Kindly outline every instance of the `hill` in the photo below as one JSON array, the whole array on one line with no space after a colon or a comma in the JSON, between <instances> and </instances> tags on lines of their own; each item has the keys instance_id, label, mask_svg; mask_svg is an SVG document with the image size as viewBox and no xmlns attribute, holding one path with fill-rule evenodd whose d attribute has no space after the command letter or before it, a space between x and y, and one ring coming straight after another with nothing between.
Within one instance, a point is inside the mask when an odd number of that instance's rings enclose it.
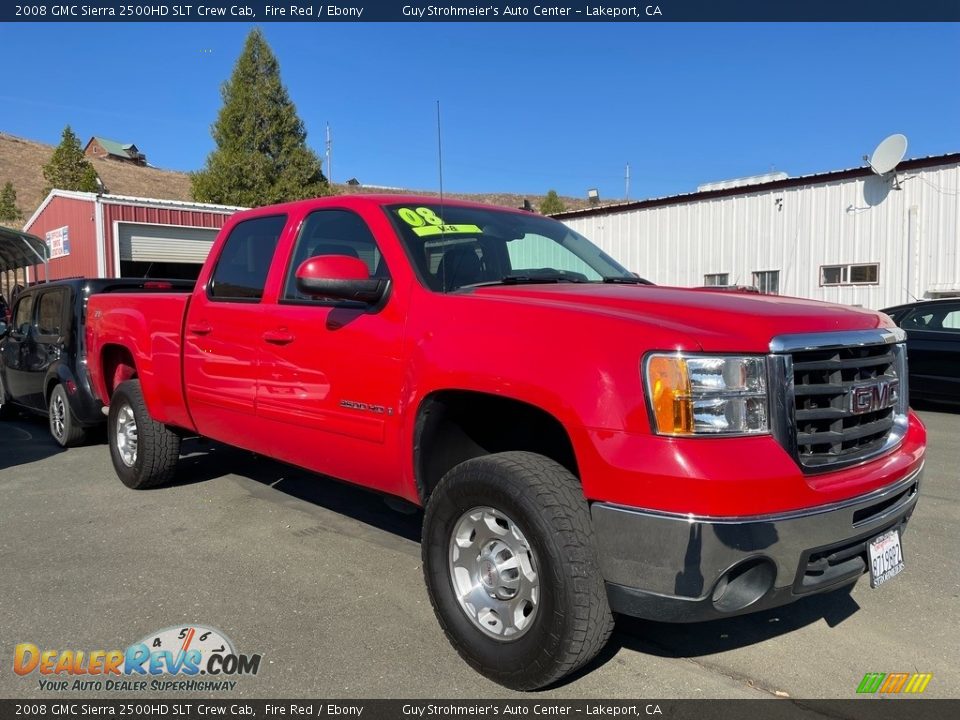
<instances>
[{"instance_id":1,"label":"hill","mask_svg":"<svg viewBox=\"0 0 960 720\"><path fill-rule=\"evenodd\" d=\"M0 187L9 180L13 183L17 194L17 203L26 221L44 199L43 190L46 184L41 168L48 162L53 151L53 146L0 132ZM107 192L114 194L172 200L191 200L191 186L189 173L133 165L104 159L90 159ZM542 195L522 195L507 193L444 193L447 197L469 200L507 207L521 207L526 198L536 207L544 199ZM406 190L334 184L336 191L340 194L365 193L394 193L415 192L427 195L438 195L433 191ZM568 210L587 206L586 200L564 197ZM10 226L22 227L22 223L11 223Z\"/></svg>"}]
</instances>

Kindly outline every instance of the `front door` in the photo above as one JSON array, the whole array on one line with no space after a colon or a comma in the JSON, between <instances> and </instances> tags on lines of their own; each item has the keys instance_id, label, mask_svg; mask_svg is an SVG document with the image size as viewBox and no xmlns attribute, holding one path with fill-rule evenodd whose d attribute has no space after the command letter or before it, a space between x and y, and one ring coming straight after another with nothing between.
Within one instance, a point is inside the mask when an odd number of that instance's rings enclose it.
<instances>
[{"instance_id":1,"label":"front door","mask_svg":"<svg viewBox=\"0 0 960 720\"><path fill-rule=\"evenodd\" d=\"M257 415L267 423L271 455L331 476L394 492L400 489L400 474L396 465L400 430L399 409L403 370L400 358L404 319L401 299L392 287L377 308L356 303L315 300L296 291L295 271L307 258L324 255L348 255L364 260L372 277L391 277L372 232L359 214L343 209L328 209L311 212L303 221L275 303L265 309L257 387Z\"/></svg>"},{"instance_id":2,"label":"front door","mask_svg":"<svg viewBox=\"0 0 960 720\"><path fill-rule=\"evenodd\" d=\"M35 344L35 306L36 294L31 292L20 295L14 306L10 331L3 344L2 356L5 391L9 399L20 404L29 404L29 395L33 394L31 374L29 370L30 358L33 353L32 349Z\"/></svg>"}]
</instances>

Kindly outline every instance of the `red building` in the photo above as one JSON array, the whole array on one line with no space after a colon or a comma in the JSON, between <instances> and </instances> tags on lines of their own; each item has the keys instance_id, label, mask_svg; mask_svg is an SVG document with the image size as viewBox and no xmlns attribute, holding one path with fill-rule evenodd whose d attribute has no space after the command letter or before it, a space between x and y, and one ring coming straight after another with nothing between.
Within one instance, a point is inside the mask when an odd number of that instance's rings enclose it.
<instances>
[{"instance_id":1,"label":"red building","mask_svg":"<svg viewBox=\"0 0 960 720\"><path fill-rule=\"evenodd\" d=\"M24 226L24 230L45 239L50 250L48 269L51 280L69 277L158 277L195 279L219 229L230 215L244 208L200 203L58 190L52 190ZM29 274L29 280L44 279L42 265Z\"/></svg>"}]
</instances>

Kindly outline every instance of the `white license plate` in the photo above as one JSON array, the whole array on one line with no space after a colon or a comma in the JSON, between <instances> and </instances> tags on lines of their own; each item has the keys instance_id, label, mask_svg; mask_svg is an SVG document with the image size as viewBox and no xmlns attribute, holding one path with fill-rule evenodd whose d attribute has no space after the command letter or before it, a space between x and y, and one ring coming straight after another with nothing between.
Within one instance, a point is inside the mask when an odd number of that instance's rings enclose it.
<instances>
[{"instance_id":1,"label":"white license plate","mask_svg":"<svg viewBox=\"0 0 960 720\"><path fill-rule=\"evenodd\" d=\"M902 549L898 530L894 529L872 540L868 545L870 564L870 585L874 589L899 574L904 568Z\"/></svg>"}]
</instances>

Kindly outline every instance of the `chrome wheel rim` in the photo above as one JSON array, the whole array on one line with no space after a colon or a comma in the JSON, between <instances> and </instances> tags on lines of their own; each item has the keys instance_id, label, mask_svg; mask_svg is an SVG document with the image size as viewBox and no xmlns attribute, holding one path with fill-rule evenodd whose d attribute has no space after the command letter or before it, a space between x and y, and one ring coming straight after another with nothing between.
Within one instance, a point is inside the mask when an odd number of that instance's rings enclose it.
<instances>
[{"instance_id":1,"label":"chrome wheel rim","mask_svg":"<svg viewBox=\"0 0 960 720\"><path fill-rule=\"evenodd\" d=\"M491 507L476 507L464 513L456 522L449 543L449 570L455 596L462 610L475 626L488 635L501 640L516 640L531 628L539 607L540 589L537 559L521 528L507 515Z\"/></svg>"},{"instance_id":2,"label":"chrome wheel rim","mask_svg":"<svg viewBox=\"0 0 960 720\"><path fill-rule=\"evenodd\" d=\"M117 450L121 460L127 467L133 467L137 460L138 431L135 417L131 407L124 404L117 413L115 438Z\"/></svg>"},{"instance_id":3,"label":"chrome wheel rim","mask_svg":"<svg viewBox=\"0 0 960 720\"><path fill-rule=\"evenodd\" d=\"M63 397L60 393L55 392L51 401L50 414L50 421L52 433L56 439L61 440L64 436L66 413L66 408Z\"/></svg>"}]
</instances>

